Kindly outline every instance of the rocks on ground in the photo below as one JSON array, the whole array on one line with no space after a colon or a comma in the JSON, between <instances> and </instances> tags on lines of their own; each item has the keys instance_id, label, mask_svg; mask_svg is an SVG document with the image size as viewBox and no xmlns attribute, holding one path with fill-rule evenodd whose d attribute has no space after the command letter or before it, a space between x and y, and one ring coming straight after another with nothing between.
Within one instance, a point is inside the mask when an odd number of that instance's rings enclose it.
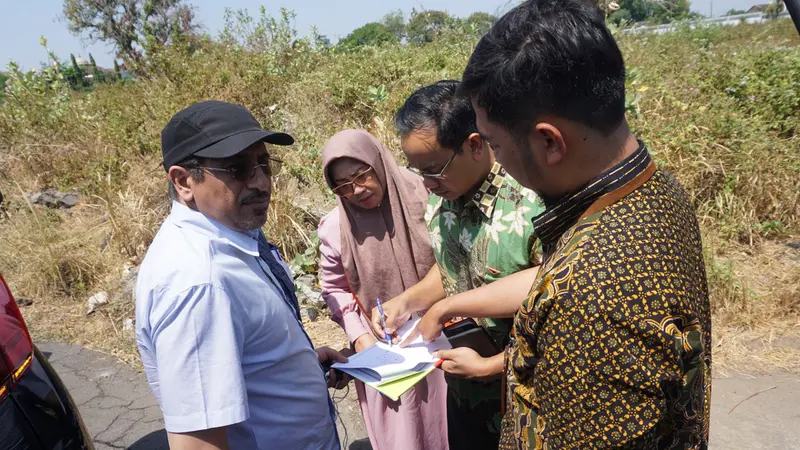
<instances>
[{"instance_id":1,"label":"rocks on ground","mask_svg":"<svg viewBox=\"0 0 800 450\"><path fill-rule=\"evenodd\" d=\"M313 274L307 274L299 277L294 280L296 294L301 305L307 305L315 307L317 309L323 309L326 305L322 297L322 293L314 287L318 285L316 278Z\"/></svg>"},{"instance_id":2,"label":"rocks on ground","mask_svg":"<svg viewBox=\"0 0 800 450\"><path fill-rule=\"evenodd\" d=\"M26 194L26 198L30 203L45 206L51 208L67 209L75 206L78 202L78 193L73 191L67 192L63 192L50 188L44 190L32 193Z\"/></svg>"},{"instance_id":3,"label":"rocks on ground","mask_svg":"<svg viewBox=\"0 0 800 450\"><path fill-rule=\"evenodd\" d=\"M312 307L301 307L300 312L301 320L305 322L312 322L317 320L319 316L319 313L316 308Z\"/></svg>"},{"instance_id":4,"label":"rocks on ground","mask_svg":"<svg viewBox=\"0 0 800 450\"><path fill-rule=\"evenodd\" d=\"M108 294L105 292L100 292L93 295L88 299L87 304L87 315L92 313L96 311L99 307L107 303L108 303Z\"/></svg>"},{"instance_id":5,"label":"rocks on ground","mask_svg":"<svg viewBox=\"0 0 800 450\"><path fill-rule=\"evenodd\" d=\"M321 291L317 290L318 282L316 278L313 274L306 274L299 277L294 280L295 286L295 292L301 307L300 311L301 319L305 322L311 322L316 321L319 317L319 312L327 307L322 297Z\"/></svg>"},{"instance_id":6,"label":"rocks on ground","mask_svg":"<svg viewBox=\"0 0 800 450\"><path fill-rule=\"evenodd\" d=\"M33 300L25 298L19 297L14 300L16 300L16 304L20 307L26 307L31 305L34 303Z\"/></svg>"}]
</instances>

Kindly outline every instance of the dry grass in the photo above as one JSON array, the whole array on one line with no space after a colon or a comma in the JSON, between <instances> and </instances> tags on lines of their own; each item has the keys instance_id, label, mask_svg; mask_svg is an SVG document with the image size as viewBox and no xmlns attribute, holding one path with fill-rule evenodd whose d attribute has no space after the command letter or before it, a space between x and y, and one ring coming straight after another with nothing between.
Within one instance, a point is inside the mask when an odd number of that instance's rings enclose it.
<instances>
[{"instance_id":1,"label":"dry grass","mask_svg":"<svg viewBox=\"0 0 800 450\"><path fill-rule=\"evenodd\" d=\"M721 371L731 370L763 372L779 369L800 373L800 250L789 247L789 243L800 244L800 239L778 242L765 242L752 246L737 245L724 253L715 256L716 267L711 268L709 277L713 296L714 365Z\"/></svg>"},{"instance_id":2,"label":"dry grass","mask_svg":"<svg viewBox=\"0 0 800 450\"><path fill-rule=\"evenodd\" d=\"M444 78L458 78L474 42L474 37L457 36L419 48L393 46L347 54L322 53L298 47L280 53L254 53L212 44L200 55L188 56L173 48L153 56L151 78L130 84L102 86L90 94L70 95L57 108L37 96L18 108L37 108L20 117L35 118L59 112L48 121L12 120L3 114L11 104L0 105L0 189L6 197L6 216L0 213L0 268L16 294L36 302L23 312L36 339L73 342L104 351L135 365L138 358L132 334L123 329L124 320L133 318L133 305L118 283L127 269L140 263L168 208L166 182L158 163L160 129L174 112L194 101L213 98L245 104L265 126L290 131L299 144L279 154L286 167L276 185L267 231L288 257L305 250L320 217L333 206L318 164L322 144L337 131L349 127L366 128L399 155L390 115L418 85ZM629 77L631 125L653 152L657 161L675 174L691 195L703 228L713 312L715 370L767 371L781 369L800 371L800 251L787 245L800 242L800 133L791 126L800 122L800 102L784 93L800 89L800 57L796 49L800 41L788 20L769 24L623 38L620 42L629 67L640 72ZM80 190L80 205L70 210L51 210L27 204L22 194L48 187ZM323 316L308 327L315 341L338 346L344 343L336 326ZM86 299L99 291L108 292L112 302L87 317ZM371 87L385 86L386 97L372 98Z\"/></svg>"}]
</instances>

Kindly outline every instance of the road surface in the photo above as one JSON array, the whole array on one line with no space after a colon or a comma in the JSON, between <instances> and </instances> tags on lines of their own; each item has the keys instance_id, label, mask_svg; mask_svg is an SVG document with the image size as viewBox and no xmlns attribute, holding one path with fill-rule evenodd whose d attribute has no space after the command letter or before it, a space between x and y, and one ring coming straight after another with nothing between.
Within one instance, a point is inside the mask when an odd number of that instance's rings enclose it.
<instances>
[{"instance_id":1,"label":"road surface","mask_svg":"<svg viewBox=\"0 0 800 450\"><path fill-rule=\"evenodd\" d=\"M98 450L117 449L152 450L168 449L160 411L149 389L144 375L106 355L74 345L59 343L38 343L38 347L47 356L69 390L79 409ZM800 449L800 376L789 374L753 376L742 375L714 380L712 398L711 448L720 450L753 449ZM352 387L345 399L337 403L340 416L347 430L347 449L352 450L370 450ZM339 424L340 436L344 439L344 428ZM345 392L338 392L337 400Z\"/></svg>"}]
</instances>

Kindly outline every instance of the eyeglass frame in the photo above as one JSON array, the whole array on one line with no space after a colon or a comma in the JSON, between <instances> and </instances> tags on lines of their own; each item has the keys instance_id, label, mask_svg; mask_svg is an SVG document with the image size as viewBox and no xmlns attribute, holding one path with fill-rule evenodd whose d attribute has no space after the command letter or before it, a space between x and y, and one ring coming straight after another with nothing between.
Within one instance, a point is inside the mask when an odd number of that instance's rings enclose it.
<instances>
[{"instance_id":1,"label":"eyeglass frame","mask_svg":"<svg viewBox=\"0 0 800 450\"><path fill-rule=\"evenodd\" d=\"M347 194L340 194L336 191L345 186L351 186L355 185L356 186L365 187L365 185L357 183L356 179L374 170L373 166L370 166L366 169L365 169L354 176L352 180L341 184L333 188L332 187L332 192L336 195L342 197L348 197L352 196L355 192L354 186L351 193Z\"/></svg>"},{"instance_id":2,"label":"eyeglass frame","mask_svg":"<svg viewBox=\"0 0 800 450\"><path fill-rule=\"evenodd\" d=\"M261 168L264 175L270 178L280 172L283 164L282 160L268 156L268 162L263 164L257 164L250 167L249 172L246 178L242 179L236 176L237 169L229 167L225 168L202 166L198 166L198 168L220 173L229 173L236 180L242 182L246 182L252 179L256 172L256 169ZM278 169L274 171L271 165L273 162L279 164ZM269 168L269 173L263 172L263 167Z\"/></svg>"},{"instance_id":3,"label":"eyeglass frame","mask_svg":"<svg viewBox=\"0 0 800 450\"><path fill-rule=\"evenodd\" d=\"M426 173L410 165L406 165L407 169L416 174L425 178L440 180L446 179L445 173L451 163L454 159L460 152L454 152L454 153L438 173Z\"/></svg>"}]
</instances>

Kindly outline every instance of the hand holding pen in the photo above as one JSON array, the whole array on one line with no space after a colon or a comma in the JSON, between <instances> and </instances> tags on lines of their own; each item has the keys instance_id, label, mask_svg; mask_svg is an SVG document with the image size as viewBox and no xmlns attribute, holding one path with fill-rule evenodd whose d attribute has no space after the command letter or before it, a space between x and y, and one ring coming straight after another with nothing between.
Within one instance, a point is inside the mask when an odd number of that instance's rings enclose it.
<instances>
[{"instance_id":1,"label":"hand holding pen","mask_svg":"<svg viewBox=\"0 0 800 450\"><path fill-rule=\"evenodd\" d=\"M392 343L392 339L389 333L386 328L385 319L385 314L381 302L380 298L376 298L377 307L379 312L381 324L382 329L389 346L391 347Z\"/></svg>"}]
</instances>

